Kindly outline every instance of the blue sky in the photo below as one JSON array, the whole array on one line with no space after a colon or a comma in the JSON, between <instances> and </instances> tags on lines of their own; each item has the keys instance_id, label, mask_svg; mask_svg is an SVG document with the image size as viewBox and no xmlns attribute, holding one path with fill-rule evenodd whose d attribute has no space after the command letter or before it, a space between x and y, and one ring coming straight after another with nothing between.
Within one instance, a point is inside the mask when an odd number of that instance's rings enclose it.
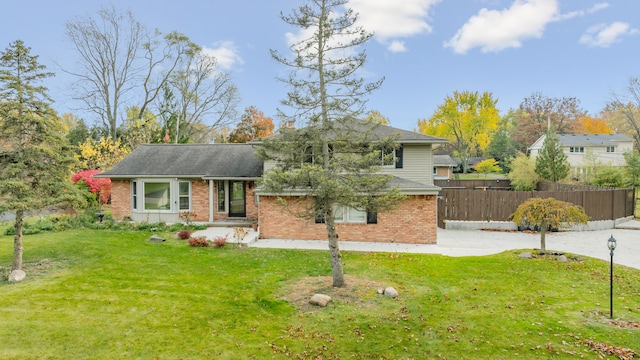
<instances>
[{"instance_id":1,"label":"blue sky","mask_svg":"<svg viewBox=\"0 0 640 360\"><path fill-rule=\"evenodd\" d=\"M612 92L622 92L630 76L640 76L640 0L419 0L349 0L349 5L360 14L362 25L377 35L367 44L368 62L363 72L371 80L386 77L383 87L369 97L368 107L379 111L391 120L391 125L408 130L416 129L418 119L429 118L446 97L456 91L489 91L496 98L502 115L536 91L550 97L576 97L591 116L595 116L612 97ZM269 49L287 51L287 33L298 32L279 19L280 11L287 13L303 2L292 0L237 0L231 1L209 0L155 1L115 0L108 2L77 0L4 2L0 16L0 48L5 49L10 42L21 39L57 77L45 83L59 113L71 112L91 123L96 120L92 115L76 111L77 105L70 100L70 86L73 79L63 73L59 66L73 70L76 55L65 35L65 23L77 17L93 16L100 7L113 5L120 10L130 10L145 26L166 32L179 31L216 56L222 68L231 74L242 98L241 108L255 106L276 121L276 110L287 89L274 78L287 73L287 69L270 58Z\"/></svg>"}]
</instances>

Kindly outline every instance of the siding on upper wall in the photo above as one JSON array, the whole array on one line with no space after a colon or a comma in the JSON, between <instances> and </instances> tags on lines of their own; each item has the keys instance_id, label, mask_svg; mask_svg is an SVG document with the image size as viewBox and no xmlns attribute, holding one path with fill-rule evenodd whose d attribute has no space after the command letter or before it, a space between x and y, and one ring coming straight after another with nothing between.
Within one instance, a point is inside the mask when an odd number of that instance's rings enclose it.
<instances>
[{"instance_id":1,"label":"siding on upper wall","mask_svg":"<svg viewBox=\"0 0 640 360\"><path fill-rule=\"evenodd\" d=\"M433 163L432 146L429 144L403 144L403 167L399 169L393 168L383 168L381 172L401 178L429 185L433 185Z\"/></svg>"},{"instance_id":2,"label":"siding on upper wall","mask_svg":"<svg viewBox=\"0 0 640 360\"><path fill-rule=\"evenodd\" d=\"M429 144L403 144L403 168L399 169L389 167L387 168L382 168L381 172L387 174L429 185L433 185L433 165L432 146ZM264 162L264 173L266 173L275 166L276 162L268 160Z\"/></svg>"}]
</instances>

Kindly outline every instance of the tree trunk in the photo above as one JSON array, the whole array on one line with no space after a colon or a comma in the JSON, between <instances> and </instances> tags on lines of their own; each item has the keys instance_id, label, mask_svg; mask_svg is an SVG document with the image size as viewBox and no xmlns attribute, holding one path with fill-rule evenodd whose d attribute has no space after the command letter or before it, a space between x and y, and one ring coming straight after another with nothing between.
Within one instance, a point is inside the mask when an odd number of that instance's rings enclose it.
<instances>
[{"instance_id":1,"label":"tree trunk","mask_svg":"<svg viewBox=\"0 0 640 360\"><path fill-rule=\"evenodd\" d=\"M540 238L541 242L540 247L540 251L542 255L546 253L546 245L545 238L547 225L543 222L540 226Z\"/></svg>"},{"instance_id":2,"label":"tree trunk","mask_svg":"<svg viewBox=\"0 0 640 360\"><path fill-rule=\"evenodd\" d=\"M23 241L23 233L22 235L24 220L24 210L17 210L15 215L14 234L14 252L13 259L12 270L22 270Z\"/></svg>"},{"instance_id":3,"label":"tree trunk","mask_svg":"<svg viewBox=\"0 0 640 360\"><path fill-rule=\"evenodd\" d=\"M341 255L338 244L338 235L335 228L333 210L330 204L325 219L327 229L330 255L330 260L332 269L333 287L342 287L346 286L342 264Z\"/></svg>"}]
</instances>

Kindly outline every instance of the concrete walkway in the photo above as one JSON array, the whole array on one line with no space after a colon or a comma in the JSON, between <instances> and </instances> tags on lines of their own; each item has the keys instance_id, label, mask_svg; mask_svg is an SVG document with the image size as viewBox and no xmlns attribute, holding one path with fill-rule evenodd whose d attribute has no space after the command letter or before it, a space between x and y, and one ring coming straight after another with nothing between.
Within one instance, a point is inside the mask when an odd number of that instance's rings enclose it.
<instances>
[{"instance_id":1,"label":"concrete walkway","mask_svg":"<svg viewBox=\"0 0 640 360\"><path fill-rule=\"evenodd\" d=\"M481 256L499 253L504 251L518 249L534 249L540 247L540 234L535 233L471 230L453 230L437 229L437 244L420 245L416 244L376 243L339 241L341 251L387 252L398 252L428 254L439 254L447 256ZM640 221L633 220L620 225L616 229L588 231L564 231L546 234L546 247L548 251L557 251L592 257L609 261L610 255L607 245L607 241L611 235L617 240L617 247L614 254L614 263L640 269ZM304 240L258 239L258 233L248 228L249 233L241 243L251 247L317 250L328 250L328 242L321 240ZM227 228L211 228L197 232L193 235L204 235L211 239L217 234L222 235L227 234L230 242L234 242L233 237L233 229Z\"/></svg>"}]
</instances>

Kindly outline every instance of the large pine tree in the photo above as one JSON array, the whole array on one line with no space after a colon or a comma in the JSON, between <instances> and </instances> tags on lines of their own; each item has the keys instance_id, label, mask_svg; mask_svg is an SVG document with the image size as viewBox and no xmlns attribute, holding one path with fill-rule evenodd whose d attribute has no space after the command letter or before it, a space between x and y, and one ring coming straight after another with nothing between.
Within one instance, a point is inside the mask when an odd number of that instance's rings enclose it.
<instances>
[{"instance_id":1,"label":"large pine tree","mask_svg":"<svg viewBox=\"0 0 640 360\"><path fill-rule=\"evenodd\" d=\"M288 24L298 27L305 38L290 46L294 56L290 58L272 51L275 60L293 69L291 75L283 80L291 88L283 102L291 113L279 112L285 123L303 125L299 128L283 128L277 136L265 139L259 153L265 160L274 162L275 166L265 174L262 185L266 192L283 194L296 193L295 199L307 205L306 210L296 213L299 217L324 220L327 230L334 287L346 286L335 224L337 207L344 206L361 210L378 211L392 208L402 195L386 188L392 176L377 173L383 161L393 161L393 149L397 145L394 138L376 136L375 128L380 125L370 121L358 120L364 111L364 96L381 86L382 80L367 84L356 75L367 59L364 52L354 52L373 36L355 25L357 17L350 9L345 10L346 0L310 0L289 15L281 18Z\"/></svg>"},{"instance_id":2,"label":"large pine tree","mask_svg":"<svg viewBox=\"0 0 640 360\"><path fill-rule=\"evenodd\" d=\"M14 237L14 253L12 270L22 270L23 237L22 233L25 215L29 212L39 210L48 205L68 201L79 202L80 197L70 182L69 165L74 161L71 149L64 138L60 120L51 106L52 101L46 93L46 88L36 84L54 74L45 71L45 66L38 63L36 56L30 54L30 48L18 39L0 54L0 199L6 208L15 212Z\"/></svg>"}]
</instances>

